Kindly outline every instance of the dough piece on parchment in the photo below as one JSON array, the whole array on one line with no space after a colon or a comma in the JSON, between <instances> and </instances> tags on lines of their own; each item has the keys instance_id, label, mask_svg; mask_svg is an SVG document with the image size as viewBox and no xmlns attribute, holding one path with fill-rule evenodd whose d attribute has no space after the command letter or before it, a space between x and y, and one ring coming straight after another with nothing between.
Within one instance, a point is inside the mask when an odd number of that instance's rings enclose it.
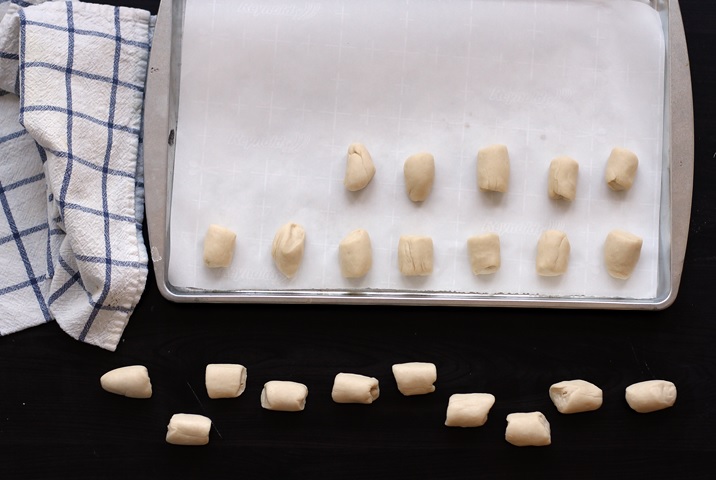
<instances>
[{"instance_id":1,"label":"dough piece on parchment","mask_svg":"<svg viewBox=\"0 0 716 480\"><path fill-rule=\"evenodd\" d=\"M208 268L221 268L228 267L232 261L235 248L236 234L229 229L220 225L213 224L209 226L204 239L203 260L205 264Z\"/></svg>"},{"instance_id":2,"label":"dough piece on parchment","mask_svg":"<svg viewBox=\"0 0 716 480\"><path fill-rule=\"evenodd\" d=\"M576 196L577 182L579 167L578 162L573 158L566 156L561 156L553 159L550 164L548 176L548 194L550 199L572 201Z\"/></svg>"},{"instance_id":3,"label":"dough piece on parchment","mask_svg":"<svg viewBox=\"0 0 716 480\"><path fill-rule=\"evenodd\" d=\"M516 413L509 414L506 418L507 424L505 435L506 441L515 446L546 446L551 444L551 434L550 425L545 416L539 411L534 412Z\"/></svg>"},{"instance_id":4,"label":"dough piece on parchment","mask_svg":"<svg viewBox=\"0 0 716 480\"><path fill-rule=\"evenodd\" d=\"M368 273L372 266L372 249L370 236L366 230L362 229L356 229L343 238L339 244L339 259L342 276L346 278L359 278L364 276Z\"/></svg>"},{"instance_id":5,"label":"dough piece on parchment","mask_svg":"<svg viewBox=\"0 0 716 480\"><path fill-rule=\"evenodd\" d=\"M565 232L554 230L546 230L541 236L537 245L536 268L538 275L543 276L558 276L564 274L567 270L571 246Z\"/></svg>"},{"instance_id":6,"label":"dough piece on parchment","mask_svg":"<svg viewBox=\"0 0 716 480\"><path fill-rule=\"evenodd\" d=\"M167 427L166 442L175 445L190 445L195 446L208 444L210 431L212 422L209 418L202 415L179 413L172 416Z\"/></svg>"},{"instance_id":7,"label":"dough piece on parchment","mask_svg":"<svg viewBox=\"0 0 716 480\"><path fill-rule=\"evenodd\" d=\"M602 390L592 383L579 379L563 381L550 385L549 392L550 398L559 412L564 414L568 414L584 412L596 410L601 407L603 397Z\"/></svg>"},{"instance_id":8,"label":"dough piece on parchment","mask_svg":"<svg viewBox=\"0 0 716 480\"><path fill-rule=\"evenodd\" d=\"M642 238L632 233L621 230L612 230L607 236L604 245L604 253L605 265L610 276L619 279L628 279L633 272L639 260L643 242Z\"/></svg>"},{"instance_id":9,"label":"dough piece on parchment","mask_svg":"<svg viewBox=\"0 0 716 480\"><path fill-rule=\"evenodd\" d=\"M395 364L391 367L399 391L406 396L419 395L431 393L435 391L434 383L437 381L437 372L435 364L426 362L407 362L409 363Z\"/></svg>"},{"instance_id":10,"label":"dough piece on parchment","mask_svg":"<svg viewBox=\"0 0 716 480\"><path fill-rule=\"evenodd\" d=\"M332 398L334 402L340 403L372 404L379 396L379 382L376 378L352 373L338 373L335 378L332 390Z\"/></svg>"},{"instance_id":11,"label":"dough piece on parchment","mask_svg":"<svg viewBox=\"0 0 716 480\"><path fill-rule=\"evenodd\" d=\"M477 182L479 189L485 191L506 192L508 188L510 173L510 163L508 151L506 146L501 144L495 144L479 149L477 157Z\"/></svg>"},{"instance_id":12,"label":"dough piece on parchment","mask_svg":"<svg viewBox=\"0 0 716 480\"><path fill-rule=\"evenodd\" d=\"M272 246L272 255L274 262L277 267L286 277L291 278L295 276L301 264L303 257L305 245L305 231L303 227L297 223L289 222L280 227L275 235Z\"/></svg>"},{"instance_id":13,"label":"dough piece on parchment","mask_svg":"<svg viewBox=\"0 0 716 480\"><path fill-rule=\"evenodd\" d=\"M469 237L467 241L467 248L472 271L474 275L492 274L499 270L501 264L500 243L500 238L498 234L490 232L483 234Z\"/></svg>"},{"instance_id":14,"label":"dough piece on parchment","mask_svg":"<svg viewBox=\"0 0 716 480\"><path fill-rule=\"evenodd\" d=\"M152 397L152 387L147 368L142 365L133 365L118 368L107 372L100 379L101 387L106 391L131 398L145 399Z\"/></svg>"},{"instance_id":15,"label":"dough piece on parchment","mask_svg":"<svg viewBox=\"0 0 716 480\"><path fill-rule=\"evenodd\" d=\"M453 427L478 427L484 425L487 420L488 414L495 402L495 398L492 394L486 393L470 393L466 394L454 394L450 396L447 409L445 425Z\"/></svg>"},{"instance_id":16,"label":"dough piece on parchment","mask_svg":"<svg viewBox=\"0 0 716 480\"><path fill-rule=\"evenodd\" d=\"M359 191L366 187L372 179L376 171L371 155L363 144L359 143L354 143L349 146L348 150L344 183L345 188L350 191Z\"/></svg>"},{"instance_id":17,"label":"dough piece on parchment","mask_svg":"<svg viewBox=\"0 0 716 480\"><path fill-rule=\"evenodd\" d=\"M434 156L426 151L409 156L404 163L404 174L406 190L409 198L414 202L421 202L426 200L431 193L434 181L435 173L435 165Z\"/></svg>"},{"instance_id":18,"label":"dough piece on parchment","mask_svg":"<svg viewBox=\"0 0 716 480\"><path fill-rule=\"evenodd\" d=\"M234 398L240 396L244 391L246 386L247 372L245 366L238 364L207 364L205 371L205 384L208 396L213 399L224 398Z\"/></svg>"},{"instance_id":19,"label":"dough piece on parchment","mask_svg":"<svg viewBox=\"0 0 716 480\"><path fill-rule=\"evenodd\" d=\"M651 380L633 384L627 387L625 391L625 397L628 404L633 410L639 413L649 413L668 408L674 405L677 395L676 386L672 382L664 380Z\"/></svg>"},{"instance_id":20,"label":"dough piece on parchment","mask_svg":"<svg viewBox=\"0 0 716 480\"><path fill-rule=\"evenodd\" d=\"M410 235L400 236L398 248L398 259L399 269L402 274L406 276L425 276L430 275L433 271L433 242L431 237Z\"/></svg>"},{"instance_id":21,"label":"dough piece on parchment","mask_svg":"<svg viewBox=\"0 0 716 480\"><path fill-rule=\"evenodd\" d=\"M636 174L638 166L638 158L635 153L625 148L619 147L614 147L608 157L605 175L605 179L609 188L615 191L621 191L628 190L632 187Z\"/></svg>"},{"instance_id":22,"label":"dough piece on parchment","mask_svg":"<svg viewBox=\"0 0 716 480\"><path fill-rule=\"evenodd\" d=\"M261 395L261 405L264 409L278 411L294 412L304 410L308 393L307 387L303 384L291 381L281 381L274 380L265 383Z\"/></svg>"}]
</instances>

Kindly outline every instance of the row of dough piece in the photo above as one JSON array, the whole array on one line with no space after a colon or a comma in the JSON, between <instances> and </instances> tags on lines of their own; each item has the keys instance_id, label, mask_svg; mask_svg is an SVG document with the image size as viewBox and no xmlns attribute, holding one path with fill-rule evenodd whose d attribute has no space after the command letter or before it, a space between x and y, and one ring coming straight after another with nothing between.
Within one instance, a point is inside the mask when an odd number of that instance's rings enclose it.
<instances>
[{"instance_id":1,"label":"row of dough piece","mask_svg":"<svg viewBox=\"0 0 716 480\"><path fill-rule=\"evenodd\" d=\"M510 159L507 146L500 144L495 144L479 149L477 156L477 185L481 191L507 192L509 183L510 171ZM406 192L411 201L418 202L426 201L432 190L435 174L435 158L430 152L421 152L410 156L404 161L404 176ZM551 199L572 201L576 197L579 162L568 156L560 156L551 160L548 171L548 195ZM612 190L621 191L630 189L634 181L638 166L638 157L634 152L622 147L614 147L607 159L605 173L605 182ZM360 143L354 143L349 146L348 150L344 183L345 188L350 191L358 191L363 189L370 183L376 172L376 168L372 158L366 147Z\"/></svg>"},{"instance_id":2,"label":"row of dough piece","mask_svg":"<svg viewBox=\"0 0 716 480\"><path fill-rule=\"evenodd\" d=\"M560 413L571 414L598 410L602 404L602 390L592 383L580 379L557 382L549 387L549 397ZM490 410L495 402L495 397L488 393L451 394L447 408L445 425L451 427L479 427L485 424ZM515 446L543 446L551 444L550 424L542 412L518 412L507 415L506 440ZM632 409L640 413L648 413L674 406L677 394L675 384L665 380L650 380L629 385L625 391L625 399ZM148 371L143 365L133 365L112 370L101 377L100 382L103 390L132 398L151 398L152 389ZM246 367L238 364L210 364L206 366L205 382L208 395L211 399L236 398L245 391L247 376ZM331 397L336 403L371 404L380 397L379 382L376 378L354 373L341 372L335 376ZM392 370L398 390L405 396L422 395L434 392L437 379L437 368L432 362L409 362L393 365ZM297 412L305 409L308 392L306 385L291 381L270 381L265 383L261 395L261 406L267 410ZM172 416L167 429L166 442L179 445L204 445L208 443L211 420L205 416L181 413Z\"/></svg>"},{"instance_id":3,"label":"row of dough piece","mask_svg":"<svg viewBox=\"0 0 716 480\"><path fill-rule=\"evenodd\" d=\"M626 279L630 277L639 260L643 241L641 237L623 230L614 230L609 232L604 242L604 261L608 272L613 278ZM302 262L306 238L305 228L296 223L287 223L276 232L272 245L272 257L278 270L290 279L296 275ZM341 274L346 278L362 278L372 269L372 244L368 232L363 229L355 229L339 242L338 249ZM564 274L567 270L571 248L566 233L558 230L546 230L537 242L536 273L542 276L556 276ZM433 240L427 236L405 235L400 237L398 245L398 268L404 276L429 276L433 270ZM468 238L467 243L468 256L472 271L476 275L491 274L499 270L501 262L499 234L490 232ZM227 268L233 260L237 234L225 227L213 224L208 227L204 242L203 259L206 266L212 268Z\"/></svg>"}]
</instances>

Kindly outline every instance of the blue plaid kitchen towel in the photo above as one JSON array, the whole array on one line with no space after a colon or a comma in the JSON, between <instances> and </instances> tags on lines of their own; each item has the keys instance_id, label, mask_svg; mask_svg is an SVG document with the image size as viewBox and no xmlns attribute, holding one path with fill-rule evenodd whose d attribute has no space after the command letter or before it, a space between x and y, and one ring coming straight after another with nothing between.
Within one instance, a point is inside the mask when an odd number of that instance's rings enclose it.
<instances>
[{"instance_id":1,"label":"blue plaid kitchen towel","mask_svg":"<svg viewBox=\"0 0 716 480\"><path fill-rule=\"evenodd\" d=\"M73 338L114 351L143 292L148 272L148 258L142 235L144 200L141 143L144 89L154 17L143 10L73 1L13 1L0 6L0 209L0 336L55 320Z\"/></svg>"}]
</instances>

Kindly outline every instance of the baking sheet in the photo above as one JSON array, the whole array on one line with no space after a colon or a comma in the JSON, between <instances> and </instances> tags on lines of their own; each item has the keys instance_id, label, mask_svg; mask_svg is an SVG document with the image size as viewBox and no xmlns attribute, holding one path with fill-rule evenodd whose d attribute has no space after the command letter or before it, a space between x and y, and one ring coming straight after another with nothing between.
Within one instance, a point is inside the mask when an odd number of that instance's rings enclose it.
<instances>
[{"instance_id":1,"label":"baking sheet","mask_svg":"<svg viewBox=\"0 0 716 480\"><path fill-rule=\"evenodd\" d=\"M169 279L174 286L208 290L275 289L337 289L419 291L642 298L653 298L657 289L664 83L664 42L659 15L645 3L632 1L461 1L261 3L188 1L183 35L181 85L171 213ZM643 257L628 282L612 280L603 268L601 250L604 237L611 228L624 228L644 237ZM505 143L511 151L512 174L509 192L503 195L478 192L475 183L475 153L489 143ZM307 231L306 254L299 275L288 281L273 266L269 250L275 229L289 220L303 224ZM368 229L374 246L374 267L366 278L356 281L340 277L336 248L343 235L358 227ZM533 272L538 235L548 227L567 231L572 247L569 272L560 278L541 278ZM404 278L397 270L397 241L401 234L430 235L435 243L435 271L430 277ZM436 156L436 181L431 197L419 206L407 200L402 179L402 163L409 154L426 149ZM202 237L210 223L220 223L238 232L237 255L231 267L219 271L206 269L201 262ZM581 162L577 199L569 205L546 198L546 172L552 156L569 154ZM603 168L610 149L615 145L628 146L641 157L637 182L626 195L609 191L603 181ZM470 271L465 244L468 236L490 230L502 235L502 269L494 275L475 277ZM347 192L342 185L347 145L355 140L364 142L376 160L377 176L363 192Z\"/></svg>"}]
</instances>

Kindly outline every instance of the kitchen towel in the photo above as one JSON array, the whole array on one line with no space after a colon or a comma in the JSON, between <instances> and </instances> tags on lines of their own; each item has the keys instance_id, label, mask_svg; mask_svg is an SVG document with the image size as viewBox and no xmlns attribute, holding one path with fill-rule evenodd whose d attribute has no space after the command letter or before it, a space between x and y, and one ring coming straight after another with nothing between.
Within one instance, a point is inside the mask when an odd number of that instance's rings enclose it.
<instances>
[{"instance_id":1,"label":"kitchen towel","mask_svg":"<svg viewBox=\"0 0 716 480\"><path fill-rule=\"evenodd\" d=\"M142 108L154 17L144 10L74 1L15 1L0 7L0 203L0 336L55 320L72 338L114 351L146 285L148 257L142 234L143 209Z\"/></svg>"}]
</instances>

